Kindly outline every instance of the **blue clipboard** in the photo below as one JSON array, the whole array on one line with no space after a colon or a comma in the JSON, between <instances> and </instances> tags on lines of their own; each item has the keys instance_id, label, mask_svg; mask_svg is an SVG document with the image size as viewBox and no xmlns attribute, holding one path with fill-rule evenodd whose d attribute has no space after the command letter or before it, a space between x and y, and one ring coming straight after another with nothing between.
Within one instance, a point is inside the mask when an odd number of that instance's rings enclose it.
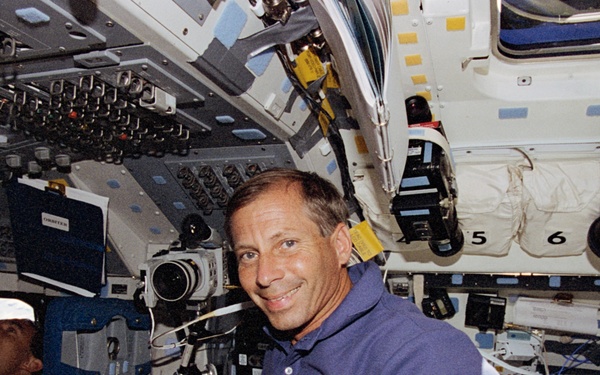
<instances>
[{"instance_id":1,"label":"blue clipboard","mask_svg":"<svg viewBox=\"0 0 600 375\"><path fill-rule=\"evenodd\" d=\"M80 295L91 297L99 293L106 280L105 272L106 254L106 238L108 198L103 197L84 191L67 187L62 184L48 181L20 179L9 184L6 189L9 207L17 270L19 275L33 278Z\"/></svg>"}]
</instances>

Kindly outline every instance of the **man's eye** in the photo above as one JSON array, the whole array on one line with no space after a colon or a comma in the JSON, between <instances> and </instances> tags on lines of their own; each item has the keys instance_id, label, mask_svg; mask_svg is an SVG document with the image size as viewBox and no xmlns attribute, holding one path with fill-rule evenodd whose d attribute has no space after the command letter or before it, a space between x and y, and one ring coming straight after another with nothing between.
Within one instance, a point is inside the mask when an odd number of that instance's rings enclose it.
<instances>
[{"instance_id":1,"label":"man's eye","mask_svg":"<svg viewBox=\"0 0 600 375\"><path fill-rule=\"evenodd\" d=\"M248 252L246 253L242 253L239 257L238 259L241 261L250 261L256 258L257 256L257 254L252 252Z\"/></svg>"},{"instance_id":2,"label":"man's eye","mask_svg":"<svg viewBox=\"0 0 600 375\"><path fill-rule=\"evenodd\" d=\"M282 247L286 248L290 248L294 246L297 242L294 240L287 240L283 242Z\"/></svg>"}]
</instances>

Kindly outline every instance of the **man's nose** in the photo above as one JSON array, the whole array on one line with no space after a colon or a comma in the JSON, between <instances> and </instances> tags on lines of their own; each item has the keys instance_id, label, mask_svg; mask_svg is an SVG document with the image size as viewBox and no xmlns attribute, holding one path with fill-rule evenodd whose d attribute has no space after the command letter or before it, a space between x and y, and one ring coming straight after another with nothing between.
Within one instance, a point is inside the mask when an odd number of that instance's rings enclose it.
<instances>
[{"instance_id":1,"label":"man's nose","mask_svg":"<svg viewBox=\"0 0 600 375\"><path fill-rule=\"evenodd\" d=\"M258 285L262 287L266 287L270 286L273 282L281 279L284 277L285 273L282 262L279 261L276 256L271 255L262 253L259 259L258 263L257 276L256 274L257 280L256 281Z\"/></svg>"}]
</instances>

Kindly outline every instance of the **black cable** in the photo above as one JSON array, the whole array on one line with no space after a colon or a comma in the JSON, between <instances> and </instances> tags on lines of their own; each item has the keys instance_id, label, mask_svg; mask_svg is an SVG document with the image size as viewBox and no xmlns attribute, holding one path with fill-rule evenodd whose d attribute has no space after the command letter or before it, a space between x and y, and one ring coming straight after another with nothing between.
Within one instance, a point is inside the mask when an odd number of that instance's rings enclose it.
<instances>
[{"instance_id":1,"label":"black cable","mask_svg":"<svg viewBox=\"0 0 600 375\"><path fill-rule=\"evenodd\" d=\"M293 87L299 94L306 101L311 112L318 119L319 115L324 115L329 123L327 134L323 135L328 139L334 153L338 165L340 169L341 181L344 197L348 205L350 213L356 213L361 222L365 219L362 209L355 196L355 191L350 174L344 143L335 119L333 119L327 111L323 109L322 104L313 98L310 94L299 82L287 58L283 53L279 47L277 53L287 75L291 82Z\"/></svg>"}]
</instances>

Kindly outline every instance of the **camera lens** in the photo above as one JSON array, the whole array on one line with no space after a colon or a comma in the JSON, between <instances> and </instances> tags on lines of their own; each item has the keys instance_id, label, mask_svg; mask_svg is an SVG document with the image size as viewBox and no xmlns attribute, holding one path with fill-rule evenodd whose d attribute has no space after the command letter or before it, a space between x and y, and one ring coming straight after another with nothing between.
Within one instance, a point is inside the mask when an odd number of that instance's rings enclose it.
<instances>
[{"instance_id":1,"label":"camera lens","mask_svg":"<svg viewBox=\"0 0 600 375\"><path fill-rule=\"evenodd\" d=\"M464 244L464 237L462 231L459 227L458 222L454 222L454 229L452 234L451 232L449 238L434 240L436 239L429 240L429 246L433 253L438 256L443 257L449 257L458 253L462 248Z\"/></svg>"},{"instance_id":2,"label":"camera lens","mask_svg":"<svg viewBox=\"0 0 600 375\"><path fill-rule=\"evenodd\" d=\"M175 260L162 263L155 268L151 276L152 285L157 296L165 301L174 302L189 297L200 283L201 277L196 263L188 259L186 260Z\"/></svg>"},{"instance_id":3,"label":"camera lens","mask_svg":"<svg viewBox=\"0 0 600 375\"><path fill-rule=\"evenodd\" d=\"M427 99L422 96L412 96L406 99L405 103L407 114L408 124L416 124L421 123L428 122L432 121L432 114Z\"/></svg>"}]
</instances>

